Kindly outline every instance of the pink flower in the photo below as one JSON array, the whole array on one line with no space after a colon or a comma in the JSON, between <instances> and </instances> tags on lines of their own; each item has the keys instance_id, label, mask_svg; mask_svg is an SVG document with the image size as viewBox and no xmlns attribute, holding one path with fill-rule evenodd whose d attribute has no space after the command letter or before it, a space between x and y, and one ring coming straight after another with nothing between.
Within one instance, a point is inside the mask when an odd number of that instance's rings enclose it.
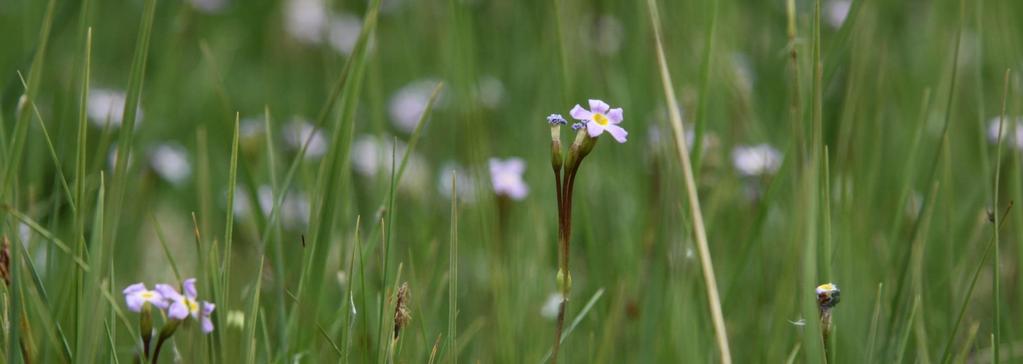
<instances>
[{"instance_id":1,"label":"pink flower","mask_svg":"<svg viewBox=\"0 0 1023 364\"><path fill-rule=\"evenodd\" d=\"M209 302L196 300L197 292L195 284L196 278L191 278L184 281L183 286L185 295L183 295L169 285L163 284L156 285L156 290L165 297L170 300L170 305L167 310L168 317L175 320L183 320L189 317L200 321L203 333L209 333L213 331L213 326L210 316L215 309L215 305Z\"/></svg>"},{"instance_id":2,"label":"pink flower","mask_svg":"<svg viewBox=\"0 0 1023 364\"><path fill-rule=\"evenodd\" d=\"M510 197L515 200L522 200L528 193L528 187L523 180L522 175L525 169L525 162L519 158L511 158L506 160L502 160L495 158L490 158L489 163L490 171L493 187L496 194Z\"/></svg>"},{"instance_id":3,"label":"pink flower","mask_svg":"<svg viewBox=\"0 0 1023 364\"><path fill-rule=\"evenodd\" d=\"M608 104L600 100L590 99L589 102L590 110L583 109L578 103L569 113L573 118L584 122L588 133L590 137L597 137L606 130L618 143L626 143L628 132L619 126L623 119L623 112L622 108L616 108L612 109Z\"/></svg>"}]
</instances>

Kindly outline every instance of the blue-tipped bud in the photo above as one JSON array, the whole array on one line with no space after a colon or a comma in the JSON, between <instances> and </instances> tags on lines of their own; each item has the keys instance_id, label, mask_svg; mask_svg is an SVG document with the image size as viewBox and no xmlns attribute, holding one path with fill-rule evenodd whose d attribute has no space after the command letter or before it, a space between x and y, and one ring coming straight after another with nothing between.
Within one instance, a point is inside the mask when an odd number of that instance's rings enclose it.
<instances>
[{"instance_id":1,"label":"blue-tipped bud","mask_svg":"<svg viewBox=\"0 0 1023 364\"><path fill-rule=\"evenodd\" d=\"M585 124L581 123L582 122L578 122L573 124L572 124L571 128L577 131L582 129L585 128Z\"/></svg>"},{"instance_id":2,"label":"blue-tipped bud","mask_svg":"<svg viewBox=\"0 0 1023 364\"><path fill-rule=\"evenodd\" d=\"M547 122L553 126L554 125L566 125L569 123L559 114L550 114L547 118Z\"/></svg>"}]
</instances>

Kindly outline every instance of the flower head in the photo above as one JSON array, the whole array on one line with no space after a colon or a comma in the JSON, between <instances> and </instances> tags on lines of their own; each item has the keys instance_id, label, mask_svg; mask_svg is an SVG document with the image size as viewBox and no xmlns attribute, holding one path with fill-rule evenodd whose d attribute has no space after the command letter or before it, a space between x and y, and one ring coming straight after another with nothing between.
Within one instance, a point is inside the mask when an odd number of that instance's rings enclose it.
<instances>
[{"instance_id":1,"label":"flower head","mask_svg":"<svg viewBox=\"0 0 1023 364\"><path fill-rule=\"evenodd\" d=\"M156 290L171 302L167 310L168 317L175 320L183 320L189 317L200 321L203 333L208 333L213 330L213 326L210 316L215 308L215 304L204 301L197 301L196 278L190 278L183 281L184 294L180 293L170 285L161 284L156 285Z\"/></svg>"},{"instance_id":2,"label":"flower head","mask_svg":"<svg viewBox=\"0 0 1023 364\"><path fill-rule=\"evenodd\" d=\"M170 143L157 146L150 154L150 163L154 171L166 180L175 185L179 185L186 182L191 173L191 167L186 149L178 144Z\"/></svg>"},{"instance_id":3,"label":"flower head","mask_svg":"<svg viewBox=\"0 0 1023 364\"><path fill-rule=\"evenodd\" d=\"M817 287L816 289L818 305L822 310L831 308L838 304L840 300L840 291L836 284L830 283L826 283Z\"/></svg>"},{"instance_id":4,"label":"flower head","mask_svg":"<svg viewBox=\"0 0 1023 364\"><path fill-rule=\"evenodd\" d=\"M571 125L571 128L576 131L585 128L585 124L584 124L580 122L576 122Z\"/></svg>"},{"instance_id":5,"label":"flower head","mask_svg":"<svg viewBox=\"0 0 1023 364\"><path fill-rule=\"evenodd\" d=\"M733 165L739 173L745 176L756 176L773 173L780 167L782 160L782 156L780 152L768 144L761 144L752 146L742 146L734 148L732 152Z\"/></svg>"},{"instance_id":6,"label":"flower head","mask_svg":"<svg viewBox=\"0 0 1023 364\"><path fill-rule=\"evenodd\" d=\"M600 100L590 99L589 102L590 109L586 110L577 104L570 112L573 118L584 122L588 133L590 137L597 137L605 131L608 131L615 140L620 143L626 143L628 132L619 126L623 119L623 112L622 108L616 108L612 109L608 104Z\"/></svg>"},{"instance_id":7,"label":"flower head","mask_svg":"<svg viewBox=\"0 0 1023 364\"><path fill-rule=\"evenodd\" d=\"M505 160L490 158L489 165L493 188L498 195L507 196L513 199L518 200L525 198L528 193L528 187L523 180L522 175L525 169L525 162L519 158L512 158Z\"/></svg>"},{"instance_id":8,"label":"flower head","mask_svg":"<svg viewBox=\"0 0 1023 364\"><path fill-rule=\"evenodd\" d=\"M546 118L547 122L553 126L554 125L566 125L569 123L559 114L551 114Z\"/></svg>"},{"instance_id":9,"label":"flower head","mask_svg":"<svg viewBox=\"0 0 1023 364\"><path fill-rule=\"evenodd\" d=\"M140 312L145 304L149 303L164 310L168 304L163 294L157 291L147 289L143 283L136 283L126 287L123 291L126 303L130 311L135 312Z\"/></svg>"}]
</instances>

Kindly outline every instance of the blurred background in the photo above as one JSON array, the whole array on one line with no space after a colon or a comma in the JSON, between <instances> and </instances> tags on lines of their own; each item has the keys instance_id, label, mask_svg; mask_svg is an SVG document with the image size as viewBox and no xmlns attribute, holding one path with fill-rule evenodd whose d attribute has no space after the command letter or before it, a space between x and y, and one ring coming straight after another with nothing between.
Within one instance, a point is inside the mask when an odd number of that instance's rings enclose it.
<instances>
[{"instance_id":1,"label":"blurred background","mask_svg":"<svg viewBox=\"0 0 1023 364\"><path fill-rule=\"evenodd\" d=\"M144 0L8 0L0 4L0 114L3 157L3 236L25 248L14 285L4 287L4 356L19 361L11 337L29 337L35 362L131 361L138 349L137 314L126 310L119 290L134 282L179 284L181 278L198 277L200 297L216 301L215 332L205 336L188 324L168 344L179 362L349 362L398 361L538 362L552 349L557 308L557 214L545 117L597 98L623 110L628 143L601 140L582 166L576 185L571 259L573 283L562 362L714 362L719 360L657 58L651 20L646 1L383 0L377 13L365 0L157 0L150 23ZM796 0L789 14L786 1L659 1L666 56L691 151L733 358L738 362L821 361L807 351L806 302L814 299L813 286L831 280L843 290L835 312L831 359L844 362L990 361L994 341L1006 362L1023 357L1020 265L1023 254L1023 212L1010 208L994 251L990 219L1023 198L1023 139L1020 82L1023 3L1011 0L961 1ZM389 337L396 286L408 281L412 319L394 345ZM820 100L821 145L828 148L805 189L813 103ZM813 47L819 38L822 65L819 100L814 96ZM508 160L524 162L524 173L501 177L492 166ZM505 177L529 190L508 195L495 186ZM1003 98L1007 101L1001 154L997 146ZM820 38L814 35L815 5L820 4ZM11 324L20 308L30 328ZM429 114L423 117L437 84L443 84ZM90 270L80 270L71 256L82 257ZM237 166L231 163L237 134Z\"/></svg>"}]
</instances>

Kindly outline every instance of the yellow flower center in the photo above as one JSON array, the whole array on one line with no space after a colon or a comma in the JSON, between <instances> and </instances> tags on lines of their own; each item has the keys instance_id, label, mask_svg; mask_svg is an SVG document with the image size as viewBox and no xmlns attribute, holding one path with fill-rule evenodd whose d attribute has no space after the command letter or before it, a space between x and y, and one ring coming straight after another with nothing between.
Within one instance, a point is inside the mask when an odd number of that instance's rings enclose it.
<instances>
[{"instance_id":1,"label":"yellow flower center","mask_svg":"<svg viewBox=\"0 0 1023 364\"><path fill-rule=\"evenodd\" d=\"M146 300L150 300L154 298L155 298L155 296L154 292L150 291L145 291L140 294L141 297Z\"/></svg>"},{"instance_id":2,"label":"yellow flower center","mask_svg":"<svg viewBox=\"0 0 1023 364\"><path fill-rule=\"evenodd\" d=\"M593 121L602 126L606 126L609 122L608 118L603 114L599 113L594 113L593 116Z\"/></svg>"},{"instance_id":3,"label":"yellow flower center","mask_svg":"<svg viewBox=\"0 0 1023 364\"><path fill-rule=\"evenodd\" d=\"M199 309L198 303L194 300L190 299L186 299L185 301L187 305L189 313L197 313Z\"/></svg>"}]
</instances>

